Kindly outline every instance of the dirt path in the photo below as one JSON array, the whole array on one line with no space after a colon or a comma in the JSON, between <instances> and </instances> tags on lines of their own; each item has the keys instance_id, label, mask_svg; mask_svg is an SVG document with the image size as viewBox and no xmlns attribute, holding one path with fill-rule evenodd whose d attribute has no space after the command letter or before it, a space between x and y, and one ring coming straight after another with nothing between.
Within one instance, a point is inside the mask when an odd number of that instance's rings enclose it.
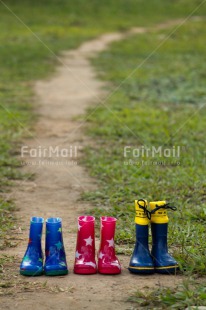
<instances>
[{"instance_id":1,"label":"dirt path","mask_svg":"<svg viewBox=\"0 0 206 310\"><path fill-rule=\"evenodd\" d=\"M105 276L97 274L90 276L73 275L73 265L76 241L76 219L79 214L83 214L89 206L79 200L82 191L95 188L94 181L89 178L84 168L71 162L78 160L82 150L78 149L78 158L69 158L70 164L66 163L69 159L60 157L61 165L52 165L47 163L30 166L25 166L23 171L36 173L35 181L19 182L13 196L19 209L18 215L20 219L23 239L17 247L11 249L5 253L16 256L16 262L13 273L16 279L31 283L37 287L39 282L44 284L39 289L35 290L30 289L22 291L10 296L1 297L1 309L58 309L105 309L134 309L131 304L125 302L128 296L139 288L175 285L181 280L179 276L172 277L155 275L149 276L139 276L131 275L127 269L129 261L129 256L119 256L124 271L118 276ZM116 33L102 36L95 40L83 44L76 50L64 53L61 59L63 64L57 68L57 72L51 79L37 82L35 86L35 90L37 97L39 119L36 125L36 137L23 142L31 148L57 146L63 149L73 146L85 147L87 140L82 130L81 123L73 118L84 113L87 107L101 98L103 94L101 89L104 84L95 78L95 74L88 59L93 54L103 50L111 42L122 39L125 35ZM67 255L67 260L70 271L69 275L64 277L51 277L25 278L18 274L19 263L26 248L30 216L41 216L45 218L56 216L63 218L64 242ZM32 158L27 156L23 160L35 163L43 158ZM140 33L146 31L142 28L132 29L132 33ZM44 247L44 235L43 237L43 249ZM51 287L57 290L48 289Z\"/></svg>"}]
</instances>

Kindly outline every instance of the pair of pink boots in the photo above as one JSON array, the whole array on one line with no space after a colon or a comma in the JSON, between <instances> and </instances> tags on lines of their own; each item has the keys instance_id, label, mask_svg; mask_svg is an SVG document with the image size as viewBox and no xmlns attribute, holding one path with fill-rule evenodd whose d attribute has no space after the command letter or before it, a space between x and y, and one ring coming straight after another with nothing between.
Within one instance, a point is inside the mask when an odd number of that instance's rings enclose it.
<instances>
[{"instance_id":1,"label":"pair of pink boots","mask_svg":"<svg viewBox=\"0 0 206 310\"><path fill-rule=\"evenodd\" d=\"M115 254L114 237L115 234L116 218L112 217L101 217L101 238L99 251L97 256L98 260L98 264L96 264L95 257L95 217L91 216L80 216L78 219L78 226L77 241L75 258L74 269L74 273L79 274L94 274L98 272L102 274L117 274L121 273L121 267L118 259Z\"/></svg>"}]
</instances>

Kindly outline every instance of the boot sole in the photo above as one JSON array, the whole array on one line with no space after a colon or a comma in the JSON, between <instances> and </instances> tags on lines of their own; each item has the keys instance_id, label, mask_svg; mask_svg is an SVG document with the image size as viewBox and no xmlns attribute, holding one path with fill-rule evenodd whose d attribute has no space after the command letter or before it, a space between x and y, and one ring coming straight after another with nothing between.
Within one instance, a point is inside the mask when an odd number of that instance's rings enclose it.
<instances>
[{"instance_id":1,"label":"boot sole","mask_svg":"<svg viewBox=\"0 0 206 310\"><path fill-rule=\"evenodd\" d=\"M153 267L137 267L129 266L128 269L131 273L142 274L153 274L155 271Z\"/></svg>"},{"instance_id":2,"label":"boot sole","mask_svg":"<svg viewBox=\"0 0 206 310\"><path fill-rule=\"evenodd\" d=\"M20 274L26 276L34 276L32 277L36 276L40 276L43 275L43 271L35 271L37 272L33 271L34 272L28 271L24 271L20 270Z\"/></svg>"},{"instance_id":3,"label":"boot sole","mask_svg":"<svg viewBox=\"0 0 206 310\"><path fill-rule=\"evenodd\" d=\"M67 275L68 274L68 270L55 270L57 271L53 270L55 271L51 271L45 272L46 277L47 276L54 276Z\"/></svg>"},{"instance_id":4,"label":"boot sole","mask_svg":"<svg viewBox=\"0 0 206 310\"><path fill-rule=\"evenodd\" d=\"M116 275L121 273L121 270L120 270L116 272L112 272L111 269L101 269L103 270L98 270L98 273L101 274L112 275Z\"/></svg>"},{"instance_id":5,"label":"boot sole","mask_svg":"<svg viewBox=\"0 0 206 310\"><path fill-rule=\"evenodd\" d=\"M75 275L76 274L79 274L82 275L80 274L85 275L96 274L97 272L97 270L93 271L92 269L91 271L84 269L82 269L78 271L74 270Z\"/></svg>"},{"instance_id":6,"label":"boot sole","mask_svg":"<svg viewBox=\"0 0 206 310\"><path fill-rule=\"evenodd\" d=\"M179 266L177 265L175 266L167 266L155 267L155 273L166 274L175 274L179 268Z\"/></svg>"}]
</instances>

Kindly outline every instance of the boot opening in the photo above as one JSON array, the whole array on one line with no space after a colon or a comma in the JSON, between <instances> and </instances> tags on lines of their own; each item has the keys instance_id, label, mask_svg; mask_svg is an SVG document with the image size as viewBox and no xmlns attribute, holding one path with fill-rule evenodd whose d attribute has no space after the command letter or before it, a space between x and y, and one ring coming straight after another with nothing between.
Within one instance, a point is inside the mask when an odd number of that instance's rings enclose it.
<instances>
[{"instance_id":1,"label":"boot opening","mask_svg":"<svg viewBox=\"0 0 206 310\"><path fill-rule=\"evenodd\" d=\"M105 222L116 222L117 220L117 219L113 217L112 217L105 216L101 217L101 220Z\"/></svg>"},{"instance_id":2,"label":"boot opening","mask_svg":"<svg viewBox=\"0 0 206 310\"><path fill-rule=\"evenodd\" d=\"M94 222L95 218L94 216L79 216L78 219L79 221L88 222Z\"/></svg>"},{"instance_id":3,"label":"boot opening","mask_svg":"<svg viewBox=\"0 0 206 310\"><path fill-rule=\"evenodd\" d=\"M45 220L41 217L31 217L31 222L36 223L43 223L44 221Z\"/></svg>"},{"instance_id":4,"label":"boot opening","mask_svg":"<svg viewBox=\"0 0 206 310\"><path fill-rule=\"evenodd\" d=\"M48 223L52 224L61 223L62 221L62 219L57 217L58 218L49 218L45 221Z\"/></svg>"}]
</instances>

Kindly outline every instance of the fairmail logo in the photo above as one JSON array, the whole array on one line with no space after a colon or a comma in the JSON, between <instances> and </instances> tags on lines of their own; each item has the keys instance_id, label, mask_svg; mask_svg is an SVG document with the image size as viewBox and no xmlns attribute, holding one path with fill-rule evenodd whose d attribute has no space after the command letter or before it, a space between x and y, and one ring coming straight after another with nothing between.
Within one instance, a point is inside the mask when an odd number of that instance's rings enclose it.
<instances>
[{"instance_id":1,"label":"fairmail logo","mask_svg":"<svg viewBox=\"0 0 206 310\"><path fill-rule=\"evenodd\" d=\"M153 146L149 147L143 146L136 148L129 146L125 146L124 149L124 157L142 158L148 157L149 158L161 157L172 158L180 158L181 154L181 147L179 146L173 146L170 148L166 148L162 146L157 146L159 147Z\"/></svg>"},{"instance_id":2,"label":"fairmail logo","mask_svg":"<svg viewBox=\"0 0 206 310\"><path fill-rule=\"evenodd\" d=\"M72 145L65 148L61 148L58 146L52 147L54 146L44 147L40 146L33 148L28 147L30 146L22 146L21 149L21 157L23 158L27 157L36 158L54 158L52 157L61 158L76 158L78 154L78 146L72 146Z\"/></svg>"}]
</instances>

